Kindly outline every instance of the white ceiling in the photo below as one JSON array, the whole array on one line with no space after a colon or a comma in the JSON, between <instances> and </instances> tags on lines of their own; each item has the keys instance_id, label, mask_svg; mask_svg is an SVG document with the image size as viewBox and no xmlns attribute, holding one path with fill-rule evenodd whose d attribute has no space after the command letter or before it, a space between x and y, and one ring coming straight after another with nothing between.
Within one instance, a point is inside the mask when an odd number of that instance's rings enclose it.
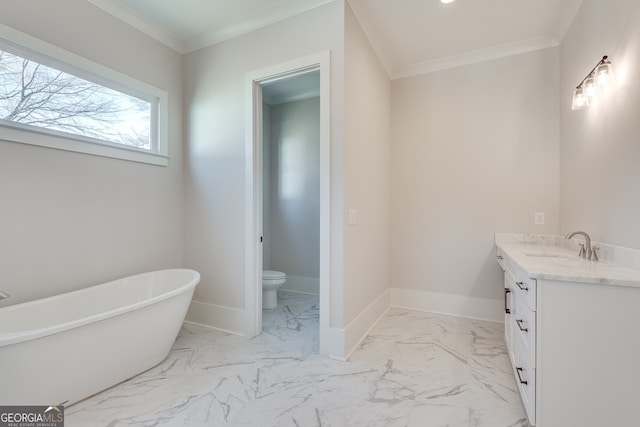
<instances>
[{"instance_id":1,"label":"white ceiling","mask_svg":"<svg viewBox=\"0 0 640 427\"><path fill-rule=\"evenodd\" d=\"M457 0L449 4L443 4L438 0L347 0L350 6L391 77L398 78L559 45L583 0ZM330 0L88 0L92 3L182 53L187 53L254 30L334 1Z\"/></svg>"},{"instance_id":2,"label":"white ceiling","mask_svg":"<svg viewBox=\"0 0 640 427\"><path fill-rule=\"evenodd\" d=\"M452 3L444 4L437 0L349 0L349 4L392 78L403 77L549 47L558 46L583 0L457 0Z\"/></svg>"},{"instance_id":3,"label":"white ceiling","mask_svg":"<svg viewBox=\"0 0 640 427\"><path fill-rule=\"evenodd\" d=\"M188 53L252 31L329 3L335 0L87 0L90 2L169 46L181 53Z\"/></svg>"}]
</instances>

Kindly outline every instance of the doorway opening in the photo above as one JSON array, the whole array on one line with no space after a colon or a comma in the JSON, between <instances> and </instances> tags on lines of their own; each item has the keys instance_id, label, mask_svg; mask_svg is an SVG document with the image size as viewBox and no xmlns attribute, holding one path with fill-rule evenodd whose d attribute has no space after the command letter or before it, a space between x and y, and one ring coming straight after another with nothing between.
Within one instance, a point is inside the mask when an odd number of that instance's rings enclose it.
<instances>
[{"instance_id":1,"label":"doorway opening","mask_svg":"<svg viewBox=\"0 0 640 427\"><path fill-rule=\"evenodd\" d=\"M319 352L326 355L329 326L329 283L330 227L329 191L330 177L329 156L330 152L329 53L325 52L250 73L246 77L249 108L247 112L247 214L246 221L247 243L247 267L245 291L246 333L250 338L263 332L263 304L262 277L263 269L280 268L289 278L283 289L318 294ZM315 141L304 142L299 139L314 126L319 130ZM289 121L306 115L316 122L312 126L293 124ZM273 122L274 115L279 121Z\"/></svg>"}]
</instances>

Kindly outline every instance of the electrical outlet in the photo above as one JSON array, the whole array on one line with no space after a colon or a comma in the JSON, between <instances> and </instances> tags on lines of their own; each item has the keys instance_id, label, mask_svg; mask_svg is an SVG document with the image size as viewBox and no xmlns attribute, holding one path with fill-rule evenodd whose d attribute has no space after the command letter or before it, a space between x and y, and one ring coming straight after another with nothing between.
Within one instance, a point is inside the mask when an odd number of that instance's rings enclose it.
<instances>
[{"instance_id":1,"label":"electrical outlet","mask_svg":"<svg viewBox=\"0 0 640 427\"><path fill-rule=\"evenodd\" d=\"M535 212L534 215L534 224L537 225L544 225L545 221L544 212Z\"/></svg>"}]
</instances>

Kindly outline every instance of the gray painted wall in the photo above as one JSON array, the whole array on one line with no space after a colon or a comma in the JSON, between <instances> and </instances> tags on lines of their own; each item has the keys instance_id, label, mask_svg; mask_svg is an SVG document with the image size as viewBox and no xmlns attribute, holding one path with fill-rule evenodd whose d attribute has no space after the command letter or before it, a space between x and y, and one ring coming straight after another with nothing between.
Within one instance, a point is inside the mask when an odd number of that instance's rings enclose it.
<instances>
[{"instance_id":1,"label":"gray painted wall","mask_svg":"<svg viewBox=\"0 0 640 427\"><path fill-rule=\"evenodd\" d=\"M12 295L4 305L52 295L147 271L182 266L183 238L182 56L83 0L62 0L53 2L37 2L37 14L33 2L3 2L0 23L164 90L169 93L169 167L163 167L9 142L0 139L0 255L1 289Z\"/></svg>"},{"instance_id":2,"label":"gray painted wall","mask_svg":"<svg viewBox=\"0 0 640 427\"><path fill-rule=\"evenodd\" d=\"M558 229L559 135L558 98L558 49L554 48L392 81L392 191L391 214L392 245L391 258L393 287L489 299L498 299L502 296L501 271L495 260L494 232L556 233ZM534 212L545 212L545 226L534 225Z\"/></svg>"},{"instance_id":3,"label":"gray painted wall","mask_svg":"<svg viewBox=\"0 0 640 427\"><path fill-rule=\"evenodd\" d=\"M264 208L263 212L264 226L263 262L264 269L283 271L287 274L288 280L283 289L315 293L319 293L319 195L320 189L319 158L320 106L318 97L305 100L278 104L266 109L265 116L269 115L270 121L264 128L264 133L270 136L264 139Z\"/></svg>"},{"instance_id":4,"label":"gray painted wall","mask_svg":"<svg viewBox=\"0 0 640 427\"><path fill-rule=\"evenodd\" d=\"M637 76L640 71L640 3L636 0L614 0L605 2L597 0L584 0L581 8L561 45L560 52L561 85L560 90L561 135L560 160L561 232L583 230L589 233L593 239L640 250L640 192L637 187L640 182L640 119L640 81ZM609 55L614 68L615 83L608 93L589 109L571 111L572 93L575 87L603 55Z\"/></svg>"}]
</instances>

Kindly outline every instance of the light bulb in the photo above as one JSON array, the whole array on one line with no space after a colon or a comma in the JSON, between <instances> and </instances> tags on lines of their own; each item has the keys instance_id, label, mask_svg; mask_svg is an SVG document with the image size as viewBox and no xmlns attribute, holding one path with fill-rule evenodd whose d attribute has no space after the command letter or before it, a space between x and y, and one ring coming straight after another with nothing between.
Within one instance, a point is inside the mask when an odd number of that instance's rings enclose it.
<instances>
[{"instance_id":1,"label":"light bulb","mask_svg":"<svg viewBox=\"0 0 640 427\"><path fill-rule=\"evenodd\" d=\"M584 87L584 95L589 98L593 98L597 93L597 88L596 83L594 77L591 76L586 79L585 78Z\"/></svg>"},{"instance_id":2,"label":"light bulb","mask_svg":"<svg viewBox=\"0 0 640 427\"><path fill-rule=\"evenodd\" d=\"M586 94L582 86L580 86L575 89L573 99L572 106L572 110L579 110L589 106L589 98Z\"/></svg>"},{"instance_id":3,"label":"light bulb","mask_svg":"<svg viewBox=\"0 0 640 427\"><path fill-rule=\"evenodd\" d=\"M601 63L596 69L594 73L595 75L595 80L597 85L604 88L610 85L612 80L612 67L611 63Z\"/></svg>"}]
</instances>

